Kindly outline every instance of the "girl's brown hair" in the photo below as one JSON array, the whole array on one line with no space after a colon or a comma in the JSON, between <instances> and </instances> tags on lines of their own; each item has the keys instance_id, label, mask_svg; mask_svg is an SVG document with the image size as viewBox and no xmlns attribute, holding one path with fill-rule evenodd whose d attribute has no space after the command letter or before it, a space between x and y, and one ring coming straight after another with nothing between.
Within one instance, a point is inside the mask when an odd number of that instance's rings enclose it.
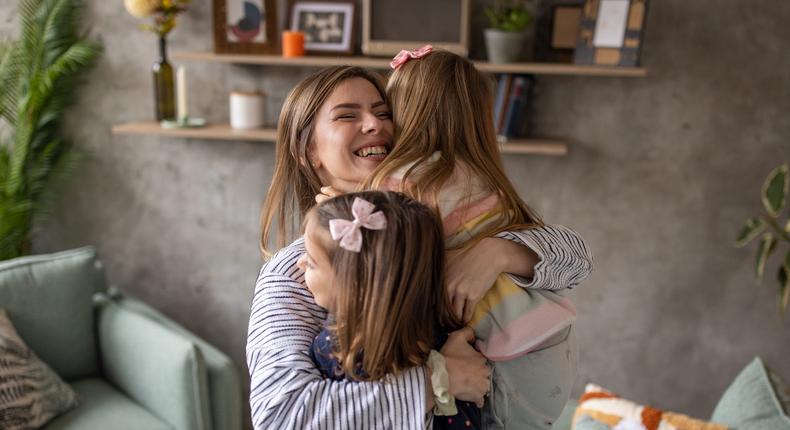
<instances>
[{"instance_id":1,"label":"girl's brown hair","mask_svg":"<svg viewBox=\"0 0 790 430\"><path fill-rule=\"evenodd\" d=\"M335 292L334 314L335 322L330 328L337 341L335 353L348 377L364 380L375 380L410 367L423 365L441 330L452 331L462 326L452 312L444 286L444 259L442 226L432 209L400 193L373 191L367 191L342 195L325 201L309 212L306 218L315 227L306 232L309 238L325 250L331 262L336 284L331 286ZM329 221L333 219L353 219L351 208L356 196L375 205L374 211L382 211L388 220L385 230L370 230L362 228L362 248L360 252L352 252L339 247L329 234ZM361 361L363 375L354 367Z\"/></svg>"},{"instance_id":2,"label":"girl's brown hair","mask_svg":"<svg viewBox=\"0 0 790 430\"><path fill-rule=\"evenodd\" d=\"M492 119L492 79L478 71L469 60L447 51L437 50L420 59L413 59L402 65L393 72L387 84L387 93L393 113L395 148L377 168L369 182L373 188L379 188L387 178L406 166L413 165L406 172L401 183L403 191L419 200L436 206L438 199L437 193L452 175L459 162L475 177L482 181L490 190L497 193L503 210L503 221L478 233L467 245L471 245L481 238L492 236L501 231L538 226L543 224L537 215L519 196L504 171ZM442 156L438 162L432 163L427 161L438 150Z\"/></svg>"},{"instance_id":3,"label":"girl's brown hair","mask_svg":"<svg viewBox=\"0 0 790 430\"><path fill-rule=\"evenodd\" d=\"M350 66L336 66L323 69L306 78L294 87L287 97L280 112L276 144L276 157L274 173L261 214L261 233L260 246L264 256L270 256L273 252L269 245L276 227L277 237L276 247L280 248L286 245L288 241L294 239L300 227L302 216L314 205L314 196L318 194L322 185L316 171L308 161L308 146L312 143L313 122L320 108L340 83L351 78L364 78L376 87L382 98L386 100L382 77L363 68ZM277 219L275 228L274 222L275 216Z\"/></svg>"}]
</instances>

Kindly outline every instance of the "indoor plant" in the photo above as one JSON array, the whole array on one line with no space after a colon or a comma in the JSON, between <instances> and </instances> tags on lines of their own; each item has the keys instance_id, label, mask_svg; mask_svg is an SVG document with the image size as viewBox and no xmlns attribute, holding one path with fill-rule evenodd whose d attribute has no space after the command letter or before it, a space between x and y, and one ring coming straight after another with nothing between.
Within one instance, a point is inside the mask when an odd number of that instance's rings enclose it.
<instances>
[{"instance_id":1,"label":"indoor plant","mask_svg":"<svg viewBox=\"0 0 790 430\"><path fill-rule=\"evenodd\" d=\"M759 216L748 219L738 235L736 242L737 246L743 246L758 236L761 236L757 252L755 273L759 281L763 279L768 257L774 253L783 243L785 248L790 244L790 220L785 213L787 205L789 180L788 175L788 164L783 164L772 171L768 176L762 188L762 202L766 213ZM784 314L790 300L790 248L784 254L780 253L781 259L777 272L778 290L778 305L780 313Z\"/></svg>"},{"instance_id":2,"label":"indoor plant","mask_svg":"<svg viewBox=\"0 0 790 430\"><path fill-rule=\"evenodd\" d=\"M185 10L191 0L124 0L124 4L128 12L135 17L140 18L153 17L153 24L140 24L141 29L155 33L159 39L159 58L152 66L152 70L154 85L155 107L155 116L158 121L175 119L176 115L174 80L173 70L167 59L167 36L176 26L176 17Z\"/></svg>"},{"instance_id":3,"label":"indoor plant","mask_svg":"<svg viewBox=\"0 0 790 430\"><path fill-rule=\"evenodd\" d=\"M20 0L18 10L21 21L21 34L20 39L0 42L0 120L5 122L5 132L0 138L0 260L16 257L27 252L35 215L40 215L46 201L54 195L53 186L61 184L63 176L77 160L69 142L61 133L61 122L64 111L72 103L80 81L101 51L101 44L85 37L80 25L81 2L77 0Z\"/></svg>"},{"instance_id":4,"label":"indoor plant","mask_svg":"<svg viewBox=\"0 0 790 430\"><path fill-rule=\"evenodd\" d=\"M527 42L527 29L532 21L532 15L523 0L496 0L494 6L485 8L484 12L489 22L489 28L485 29L484 33L489 62L494 63L506 63L518 61Z\"/></svg>"}]
</instances>

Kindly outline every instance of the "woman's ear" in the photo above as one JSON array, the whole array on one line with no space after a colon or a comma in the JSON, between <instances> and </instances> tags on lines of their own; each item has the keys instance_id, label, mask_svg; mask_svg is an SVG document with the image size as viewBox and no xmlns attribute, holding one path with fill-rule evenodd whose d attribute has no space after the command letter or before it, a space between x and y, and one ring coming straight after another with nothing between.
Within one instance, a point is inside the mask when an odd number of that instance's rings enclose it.
<instances>
[{"instance_id":1,"label":"woman's ear","mask_svg":"<svg viewBox=\"0 0 790 430\"><path fill-rule=\"evenodd\" d=\"M314 146L310 145L307 150L307 155L306 153L307 160L302 160L303 165L308 160L311 167L315 170L319 169L321 166L320 160L315 153Z\"/></svg>"}]
</instances>

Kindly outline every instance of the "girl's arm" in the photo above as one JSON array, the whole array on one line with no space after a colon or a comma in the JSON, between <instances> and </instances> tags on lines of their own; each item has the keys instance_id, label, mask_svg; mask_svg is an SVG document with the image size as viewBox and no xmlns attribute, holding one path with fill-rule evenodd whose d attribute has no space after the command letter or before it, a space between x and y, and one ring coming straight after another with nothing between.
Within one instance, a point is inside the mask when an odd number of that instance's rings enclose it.
<instances>
[{"instance_id":1,"label":"girl's arm","mask_svg":"<svg viewBox=\"0 0 790 430\"><path fill-rule=\"evenodd\" d=\"M413 368L378 382L356 382L334 381L322 378L308 354L313 338L321 329L321 321L326 317L323 309L316 305L308 290L298 280L302 275L295 264L302 252L301 247L292 245L276 255L262 270L257 282L250 319L247 348L247 360L251 378L250 402L254 429L283 428L311 428L318 427L331 429L362 428L422 428L425 424L425 415L430 397L424 368ZM469 359L461 355L450 355L446 358L451 375L462 375L465 380L472 381L472 375L482 371L470 368ZM478 393L481 400L485 390ZM470 346L466 345L468 349L478 355ZM451 365L461 370L453 371Z\"/></svg>"},{"instance_id":2,"label":"girl's arm","mask_svg":"<svg viewBox=\"0 0 790 430\"><path fill-rule=\"evenodd\" d=\"M516 284L524 288L557 290L575 287L590 274L592 265L592 256L584 240L576 232L566 227L548 225L544 227L520 231L499 233L496 237L483 239L466 252L450 252L448 256L448 289L455 311L466 320L470 318L475 306L493 284L499 273L509 273Z\"/></svg>"}]
</instances>

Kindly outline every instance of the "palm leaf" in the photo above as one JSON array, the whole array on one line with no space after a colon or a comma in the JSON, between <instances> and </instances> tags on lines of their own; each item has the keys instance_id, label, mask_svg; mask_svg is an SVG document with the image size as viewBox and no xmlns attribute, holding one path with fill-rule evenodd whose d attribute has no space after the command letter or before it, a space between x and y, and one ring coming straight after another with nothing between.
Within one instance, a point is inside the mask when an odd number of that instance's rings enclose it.
<instances>
[{"instance_id":1,"label":"palm leaf","mask_svg":"<svg viewBox=\"0 0 790 430\"><path fill-rule=\"evenodd\" d=\"M93 65L101 50L100 45L79 32L82 4L80 0L19 0L19 13L21 28L19 40L0 43L0 117L6 120L13 129L9 141L0 147L0 259L11 258L25 252L35 221L46 214L65 179L74 169L80 157L71 148L71 144L61 136L61 120L66 108L74 102L76 91L85 76L85 71Z\"/></svg>"}]
</instances>

